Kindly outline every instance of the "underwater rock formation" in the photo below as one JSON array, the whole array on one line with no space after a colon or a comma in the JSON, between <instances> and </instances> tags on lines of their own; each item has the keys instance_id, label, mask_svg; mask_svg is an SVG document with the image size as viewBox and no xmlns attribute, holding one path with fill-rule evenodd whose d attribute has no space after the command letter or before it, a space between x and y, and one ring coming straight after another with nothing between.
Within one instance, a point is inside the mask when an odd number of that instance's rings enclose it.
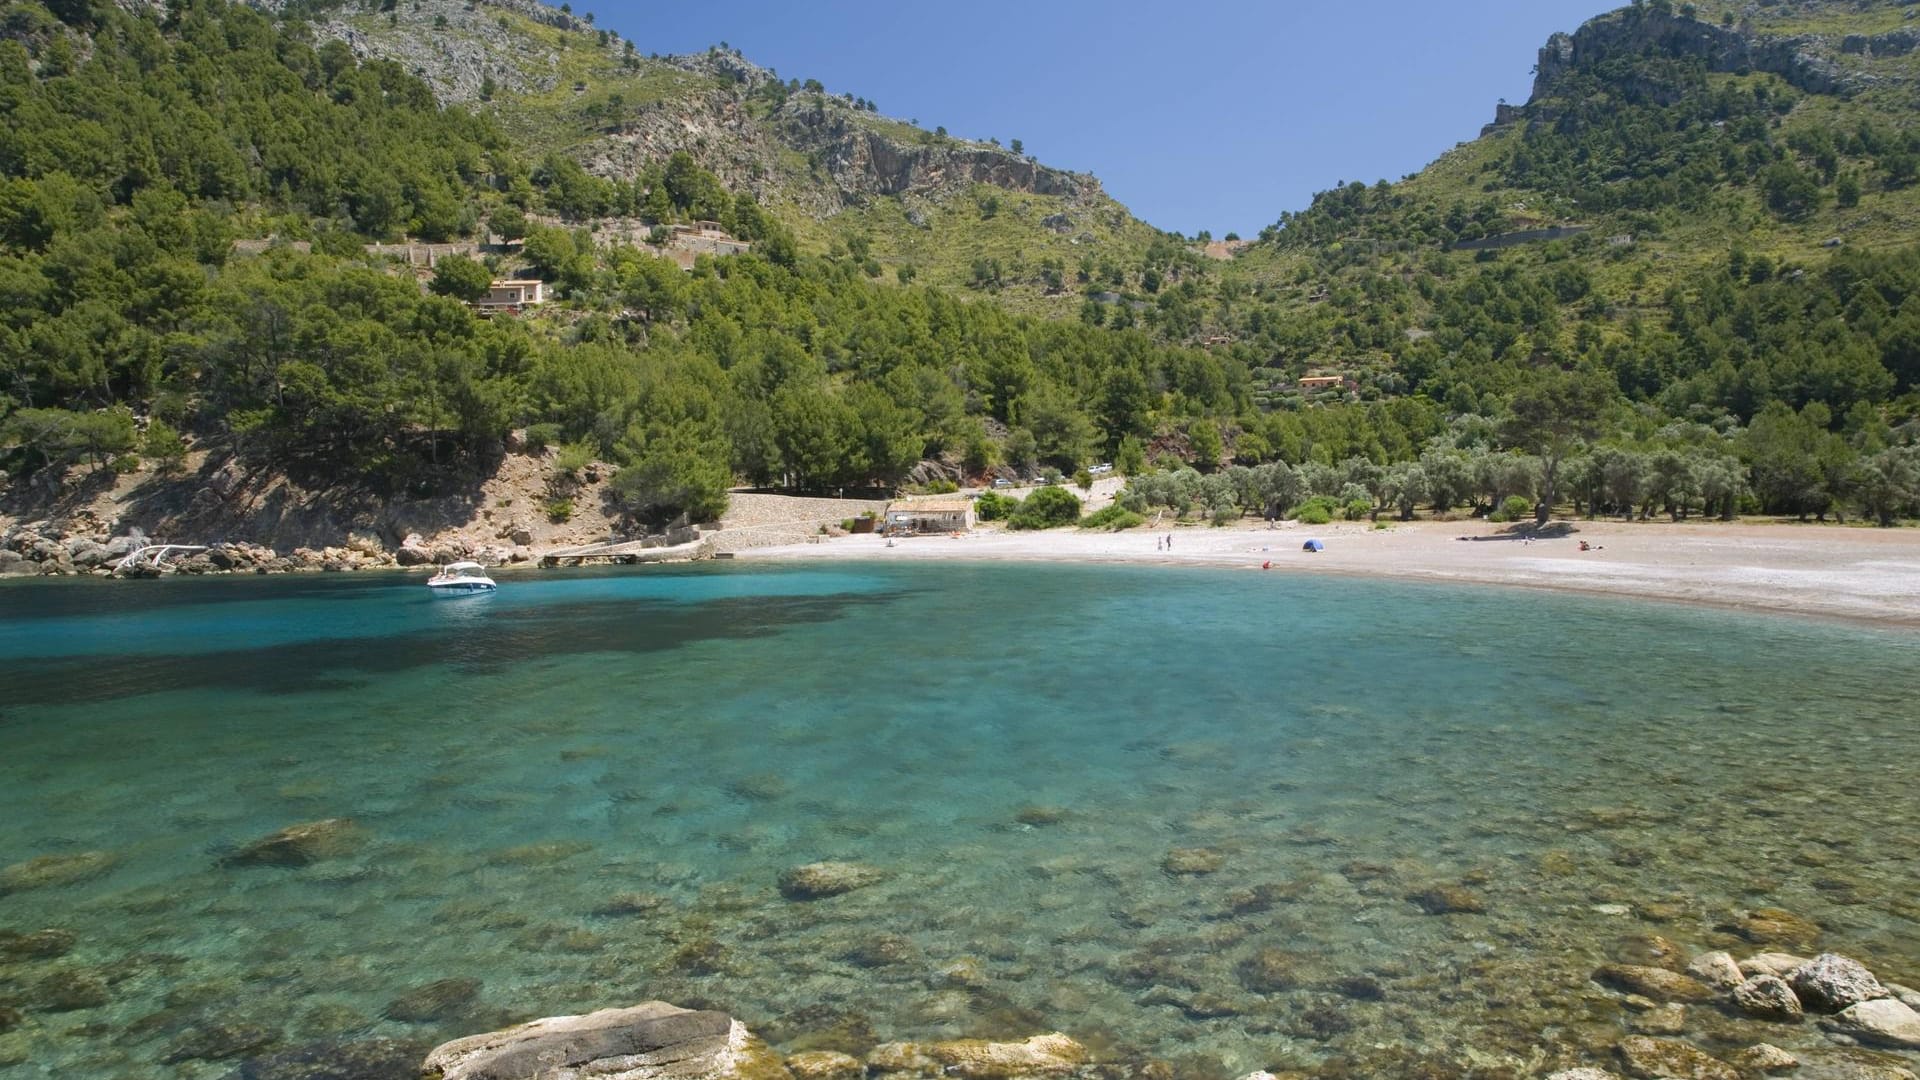
<instances>
[{"instance_id":1,"label":"underwater rock formation","mask_svg":"<svg viewBox=\"0 0 1920 1080\"><path fill-rule=\"evenodd\" d=\"M238 867L302 867L327 859L351 854L360 844L362 836L352 819L337 818L293 825L248 843L222 860L223 865Z\"/></svg>"},{"instance_id":2,"label":"underwater rock formation","mask_svg":"<svg viewBox=\"0 0 1920 1080\"><path fill-rule=\"evenodd\" d=\"M805 901L837 896L884 881L885 873L875 868L851 862L822 861L791 868L781 873L777 882L780 892L790 900Z\"/></svg>"}]
</instances>

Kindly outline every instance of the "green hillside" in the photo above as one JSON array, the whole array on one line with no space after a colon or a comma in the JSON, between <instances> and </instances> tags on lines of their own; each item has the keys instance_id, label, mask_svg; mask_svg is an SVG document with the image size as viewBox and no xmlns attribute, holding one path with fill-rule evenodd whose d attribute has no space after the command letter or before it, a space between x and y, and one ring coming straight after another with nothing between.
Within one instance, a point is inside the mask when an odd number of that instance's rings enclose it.
<instances>
[{"instance_id":1,"label":"green hillside","mask_svg":"<svg viewBox=\"0 0 1920 1080\"><path fill-rule=\"evenodd\" d=\"M573 13L515 0L295 5L276 15L207 0L153 9L59 0L9 3L0 30L0 282L11 301L0 319L0 445L12 475L172 467L190 445L316 484L384 491L454 489L485 470L510 427L622 465L621 498L637 519L711 515L737 480L810 489L897 484L910 473L965 478L1117 460L1136 474L1158 463L1183 479L1136 495L1215 516L1287 510L1316 495L1339 507L1499 511L1509 496L1588 513L1865 513L1884 520L1920 510L1920 301L1920 134L1912 122L1919 33L1893 1L1779 3L1756 11L1636 4L1547 43L1532 99L1413 178L1330 190L1231 253L1143 225L1085 176L886 116L871 102L767 71L721 45L697 56L655 57ZM483 319L461 302L498 274L538 274L560 301L516 319ZM673 225L714 220L753 251L719 256L670 251ZM432 274L366 245L399 239L469 244Z\"/></svg>"}]
</instances>

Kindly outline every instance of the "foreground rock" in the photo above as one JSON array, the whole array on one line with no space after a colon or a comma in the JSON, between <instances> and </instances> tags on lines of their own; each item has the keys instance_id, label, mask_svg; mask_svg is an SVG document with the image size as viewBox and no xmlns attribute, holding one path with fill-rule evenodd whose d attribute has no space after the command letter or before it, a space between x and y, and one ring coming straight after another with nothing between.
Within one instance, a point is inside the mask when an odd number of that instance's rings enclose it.
<instances>
[{"instance_id":1,"label":"foreground rock","mask_svg":"<svg viewBox=\"0 0 1920 1080\"><path fill-rule=\"evenodd\" d=\"M1746 978L1738 964L1731 955L1725 952L1708 952L1693 958L1686 970L1687 974L1710 986L1724 990L1728 990L1742 983Z\"/></svg>"},{"instance_id":2,"label":"foreground rock","mask_svg":"<svg viewBox=\"0 0 1920 1080\"><path fill-rule=\"evenodd\" d=\"M788 899L802 901L820 899L844 894L882 881L886 875L877 869L856 863L827 861L808 864L788 869L781 874L778 881L779 891Z\"/></svg>"},{"instance_id":3,"label":"foreground rock","mask_svg":"<svg viewBox=\"0 0 1920 1080\"><path fill-rule=\"evenodd\" d=\"M1703 1002L1711 1000L1714 996L1712 988L1692 977L1664 969L1640 965L1608 964L1596 970L1592 977L1596 982L1630 993L1638 994L1660 1001Z\"/></svg>"},{"instance_id":4,"label":"foreground rock","mask_svg":"<svg viewBox=\"0 0 1920 1080\"><path fill-rule=\"evenodd\" d=\"M1794 1023L1802 1018L1803 1008L1795 993L1784 980L1772 975L1759 975L1732 989L1732 1001L1742 1012L1759 1019Z\"/></svg>"},{"instance_id":5,"label":"foreground rock","mask_svg":"<svg viewBox=\"0 0 1920 1080\"><path fill-rule=\"evenodd\" d=\"M1743 1071L1762 1073L1784 1072L1796 1069L1800 1063L1792 1054L1770 1044L1761 1043L1736 1052L1731 1058L1731 1063Z\"/></svg>"},{"instance_id":6,"label":"foreground rock","mask_svg":"<svg viewBox=\"0 0 1920 1080\"><path fill-rule=\"evenodd\" d=\"M1839 1012L1859 1003L1892 996L1866 967L1846 957L1831 953L1824 953L1795 970L1789 980L1792 989L1808 1011L1830 1013Z\"/></svg>"},{"instance_id":7,"label":"foreground rock","mask_svg":"<svg viewBox=\"0 0 1920 1080\"><path fill-rule=\"evenodd\" d=\"M240 867L300 867L349 854L356 850L362 838L352 819L338 818L294 825L249 843L222 860L224 865Z\"/></svg>"},{"instance_id":8,"label":"foreground rock","mask_svg":"<svg viewBox=\"0 0 1920 1080\"><path fill-rule=\"evenodd\" d=\"M1822 1020L1823 1027L1872 1045L1909 1050L1920 1050L1920 1014L1904 1003L1893 998L1882 998L1853 1004L1834 1016Z\"/></svg>"},{"instance_id":9,"label":"foreground rock","mask_svg":"<svg viewBox=\"0 0 1920 1080\"><path fill-rule=\"evenodd\" d=\"M1631 1037L1624 1040L1615 1048L1627 1075L1644 1080L1740 1080L1738 1072L1731 1066L1683 1042L1675 1040L1644 1037Z\"/></svg>"},{"instance_id":10,"label":"foreground rock","mask_svg":"<svg viewBox=\"0 0 1920 1080\"><path fill-rule=\"evenodd\" d=\"M599 1080L792 1080L778 1056L724 1012L686 1010L657 1000L628 1008L603 1010L582 1016L553 1017L446 1043L430 1052L420 1069L421 1080L558 1080L587 1076Z\"/></svg>"},{"instance_id":11,"label":"foreground rock","mask_svg":"<svg viewBox=\"0 0 1920 1080\"><path fill-rule=\"evenodd\" d=\"M1011 1080L1015 1078L1069 1074L1092 1058L1086 1048L1068 1036L1057 1032L1031 1037L1021 1042L990 1042L979 1040L962 1040L928 1043L889 1043L876 1047L866 1058L871 1073L894 1076L957 1077L961 1080Z\"/></svg>"}]
</instances>

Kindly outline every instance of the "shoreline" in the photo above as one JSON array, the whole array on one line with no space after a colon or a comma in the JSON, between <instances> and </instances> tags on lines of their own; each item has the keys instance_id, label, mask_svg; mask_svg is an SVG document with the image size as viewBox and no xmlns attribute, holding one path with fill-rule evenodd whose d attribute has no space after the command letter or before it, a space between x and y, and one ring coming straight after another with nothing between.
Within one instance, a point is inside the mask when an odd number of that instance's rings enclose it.
<instances>
[{"instance_id":1,"label":"shoreline","mask_svg":"<svg viewBox=\"0 0 1920 1080\"><path fill-rule=\"evenodd\" d=\"M1043 562L1236 569L1461 585L1483 585L1667 603L1906 630L1920 629L1920 529L1888 529L1815 523L1554 521L1564 534L1528 542L1476 518L1454 521L1338 522L1325 526L1244 522L1222 527L1157 525L1117 533L1068 529L1013 533L993 523L958 537L942 535L900 539L893 548L878 535L809 536L806 543L736 545L726 542L769 526L725 527L702 534L701 546L739 562L790 563L816 561ZM250 544L224 546L245 557L230 568L183 569L178 576L432 570L432 564L410 566L388 553L351 548L299 549L287 557ZM0 574L17 581L109 576L102 565L56 573ZM545 553L536 549L528 558L499 561L502 570L537 570ZM778 522L787 538L812 529L812 522ZM678 563L709 560L664 547L681 557L643 560ZM1300 546L1309 537L1326 541L1325 551L1308 554ZM1171 535L1172 551L1155 549L1156 538Z\"/></svg>"},{"instance_id":2,"label":"shoreline","mask_svg":"<svg viewBox=\"0 0 1920 1080\"><path fill-rule=\"evenodd\" d=\"M1317 527L1294 524L1140 529L1117 533L1058 530L1017 534L988 527L962 537L915 537L888 548L880 536L824 538L818 543L749 549L735 555L740 562L871 561L1061 562L1210 568L1303 573L1462 585L1485 585L1690 605L1803 618L1813 617L1884 628L1920 629L1920 530L1758 523L1571 522L1567 535L1529 542L1493 532L1479 519L1450 522L1396 522L1381 530L1359 521ZM1323 552L1305 553L1300 546L1309 537L1327 542ZM1155 550L1155 539L1171 531L1173 551Z\"/></svg>"}]
</instances>

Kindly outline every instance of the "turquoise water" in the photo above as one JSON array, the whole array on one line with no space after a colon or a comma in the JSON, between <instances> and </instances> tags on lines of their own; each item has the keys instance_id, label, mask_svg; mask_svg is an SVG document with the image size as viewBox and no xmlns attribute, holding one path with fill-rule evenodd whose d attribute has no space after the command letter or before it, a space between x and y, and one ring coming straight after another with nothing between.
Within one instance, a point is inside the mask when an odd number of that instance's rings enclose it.
<instances>
[{"instance_id":1,"label":"turquoise water","mask_svg":"<svg viewBox=\"0 0 1920 1080\"><path fill-rule=\"evenodd\" d=\"M1528 1066L1579 1057L1622 1033L1620 1009L1585 979L1599 960L1735 943L1725 928L1746 908L1778 905L1821 925L1821 944L1861 957L1888 979L1920 984L1920 802L1914 795L1920 636L1837 625L1519 592L1161 568L837 565L508 575L496 596L434 601L413 578L377 575L8 585L0 595L0 861L102 851L95 876L0 895L0 931L69 930L65 956L0 955L1 1077L224 1077L250 1055L380 1038L414 1047L520 1019L655 998L728 1009L782 1048L864 1049L876 1040L1067 1031L1119 1060L1162 1059L1194 1077L1285 1067L1385 1076L1412 1060ZM351 817L356 843L306 867L230 866L223 857L284 825ZM782 869L830 858L880 869L881 883L820 902L788 901L775 887ZM1719 1017L1702 1038L1790 1043L1819 1036ZM1409 899L1437 885L1466 889L1485 911L1431 916Z\"/></svg>"}]
</instances>

